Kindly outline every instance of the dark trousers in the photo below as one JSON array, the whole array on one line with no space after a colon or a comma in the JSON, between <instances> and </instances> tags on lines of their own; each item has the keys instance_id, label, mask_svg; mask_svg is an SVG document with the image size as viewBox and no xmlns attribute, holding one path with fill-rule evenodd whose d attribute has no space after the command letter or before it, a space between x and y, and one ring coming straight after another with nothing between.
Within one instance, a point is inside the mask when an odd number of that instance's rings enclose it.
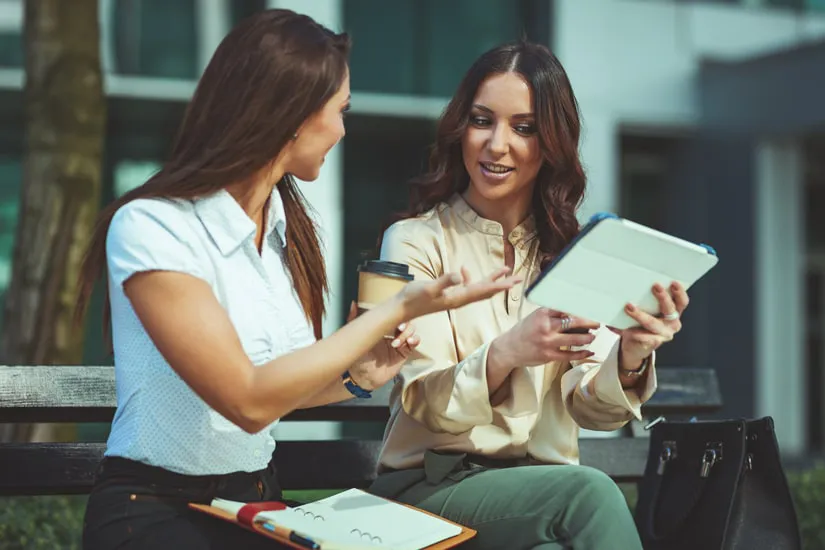
<instances>
[{"instance_id":1,"label":"dark trousers","mask_svg":"<svg viewBox=\"0 0 825 550\"><path fill-rule=\"evenodd\" d=\"M208 504L216 497L245 502L281 500L281 492L272 466L259 472L242 472L216 476L188 476L122 458L111 457L103 460L98 470L95 484L88 501L84 523L83 550L137 549L212 550L264 549L285 548L276 542L235 525L193 510L186 505L190 502Z\"/></svg>"}]
</instances>

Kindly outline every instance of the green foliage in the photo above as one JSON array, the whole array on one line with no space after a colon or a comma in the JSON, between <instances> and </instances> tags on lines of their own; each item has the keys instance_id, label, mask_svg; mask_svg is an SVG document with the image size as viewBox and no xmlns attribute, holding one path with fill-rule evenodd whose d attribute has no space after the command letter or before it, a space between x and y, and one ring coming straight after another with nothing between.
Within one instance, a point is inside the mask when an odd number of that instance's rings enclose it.
<instances>
[{"instance_id":1,"label":"green foliage","mask_svg":"<svg viewBox=\"0 0 825 550\"><path fill-rule=\"evenodd\" d=\"M820 464L815 468L799 472L789 472L788 477L789 484L795 500L803 543L803 547L807 550L825 550L825 464Z\"/></svg>"},{"instance_id":2,"label":"green foliage","mask_svg":"<svg viewBox=\"0 0 825 550\"><path fill-rule=\"evenodd\" d=\"M0 498L0 550L50 550L61 549L72 550L80 548L80 537L86 500L86 496L56 496L54 497L18 497Z\"/></svg>"}]
</instances>

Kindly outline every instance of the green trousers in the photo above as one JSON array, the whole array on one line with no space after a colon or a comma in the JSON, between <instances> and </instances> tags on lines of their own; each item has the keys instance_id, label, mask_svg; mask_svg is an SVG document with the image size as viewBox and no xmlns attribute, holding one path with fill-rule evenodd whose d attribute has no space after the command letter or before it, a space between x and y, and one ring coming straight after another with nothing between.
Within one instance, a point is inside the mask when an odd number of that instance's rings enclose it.
<instances>
[{"instance_id":1,"label":"green trousers","mask_svg":"<svg viewBox=\"0 0 825 550\"><path fill-rule=\"evenodd\" d=\"M488 468L474 464L465 455L455 454L446 455L429 452L425 457L424 468L396 471L381 474L369 490L373 493L418 507L477 530L476 537L460 547L479 550L562 549L589 550L640 550L642 546L631 514L622 493L611 479L599 470L583 466L541 465L500 468Z\"/></svg>"}]
</instances>

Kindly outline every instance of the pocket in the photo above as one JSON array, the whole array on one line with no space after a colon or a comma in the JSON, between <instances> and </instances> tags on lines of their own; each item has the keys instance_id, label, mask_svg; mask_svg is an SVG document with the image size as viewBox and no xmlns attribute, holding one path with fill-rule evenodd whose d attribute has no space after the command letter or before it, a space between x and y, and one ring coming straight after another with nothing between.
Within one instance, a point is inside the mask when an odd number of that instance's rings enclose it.
<instances>
[{"instance_id":1,"label":"pocket","mask_svg":"<svg viewBox=\"0 0 825 550\"><path fill-rule=\"evenodd\" d=\"M121 487L110 487L93 491L88 500L83 523L83 549L90 550L117 548L122 547L130 540L132 533L129 524L129 508L131 503L128 489Z\"/></svg>"}]
</instances>

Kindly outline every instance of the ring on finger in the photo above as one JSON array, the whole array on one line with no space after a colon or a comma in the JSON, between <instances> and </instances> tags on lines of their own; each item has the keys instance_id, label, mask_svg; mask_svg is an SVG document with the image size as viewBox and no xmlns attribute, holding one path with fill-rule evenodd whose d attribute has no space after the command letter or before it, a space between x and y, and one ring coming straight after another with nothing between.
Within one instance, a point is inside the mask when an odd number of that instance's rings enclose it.
<instances>
[{"instance_id":1,"label":"ring on finger","mask_svg":"<svg viewBox=\"0 0 825 550\"><path fill-rule=\"evenodd\" d=\"M572 319L566 316L561 318L561 331L565 331L570 328L570 323L571 325Z\"/></svg>"},{"instance_id":2,"label":"ring on finger","mask_svg":"<svg viewBox=\"0 0 825 550\"><path fill-rule=\"evenodd\" d=\"M677 320L681 317L680 316L679 312L676 311L662 315L662 319L666 321L673 321Z\"/></svg>"}]
</instances>

